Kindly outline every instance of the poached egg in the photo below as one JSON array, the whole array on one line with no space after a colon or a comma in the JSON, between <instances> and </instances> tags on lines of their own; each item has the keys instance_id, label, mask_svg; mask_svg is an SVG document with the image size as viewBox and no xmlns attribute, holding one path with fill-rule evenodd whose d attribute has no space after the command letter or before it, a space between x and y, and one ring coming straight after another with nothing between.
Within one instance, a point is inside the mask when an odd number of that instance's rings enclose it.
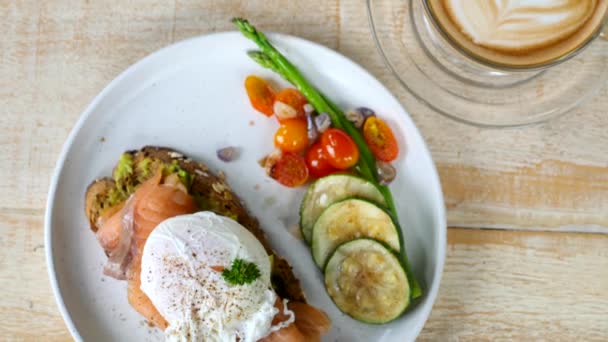
<instances>
[{"instance_id":1,"label":"poached egg","mask_svg":"<svg viewBox=\"0 0 608 342\"><path fill-rule=\"evenodd\" d=\"M264 248L254 235L236 221L210 212L200 212L195 214L178 216L165 220L156 227L148 238L143 250L141 276L141 290L148 296L159 312L170 324L164 332L168 341L234 341L238 339L245 342L256 341L295 321L293 312L285 311L290 319L272 327L272 321L279 310L274 306L277 297L270 284L271 262ZM238 258L255 264L260 272L260 276L249 284L235 285L228 283L222 276L222 270L231 267L232 262Z\"/></svg>"}]
</instances>

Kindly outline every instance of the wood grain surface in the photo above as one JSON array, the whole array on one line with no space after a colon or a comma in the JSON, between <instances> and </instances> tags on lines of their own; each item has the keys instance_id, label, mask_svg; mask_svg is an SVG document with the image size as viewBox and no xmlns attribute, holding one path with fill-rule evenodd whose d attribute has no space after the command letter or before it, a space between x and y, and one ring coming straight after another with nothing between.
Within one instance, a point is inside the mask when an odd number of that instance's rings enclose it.
<instances>
[{"instance_id":1,"label":"wood grain surface","mask_svg":"<svg viewBox=\"0 0 608 342\"><path fill-rule=\"evenodd\" d=\"M51 293L44 261L43 214L50 177L63 142L86 104L125 68L150 53L173 42L206 33L233 29L227 20L234 16L246 16L262 29L301 36L335 49L356 61L378 78L400 99L420 129L431 150L441 176L450 226L469 229L449 229L449 249L439 297L419 340L427 341L496 340L608 341L608 90L604 87L598 96L569 114L545 124L522 129L490 130L461 125L430 111L405 91L385 66L373 43L363 0L305 1L272 0L236 1L206 0L143 1L0 0L0 209L0 281L4 284L0 304L0 340L70 340Z\"/></svg>"}]
</instances>

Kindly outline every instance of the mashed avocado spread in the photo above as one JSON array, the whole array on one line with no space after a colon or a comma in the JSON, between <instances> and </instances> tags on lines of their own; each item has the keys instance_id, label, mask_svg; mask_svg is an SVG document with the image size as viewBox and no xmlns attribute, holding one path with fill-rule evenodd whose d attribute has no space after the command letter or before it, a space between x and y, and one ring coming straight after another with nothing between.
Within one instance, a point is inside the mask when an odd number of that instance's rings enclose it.
<instances>
[{"instance_id":1,"label":"mashed avocado spread","mask_svg":"<svg viewBox=\"0 0 608 342\"><path fill-rule=\"evenodd\" d=\"M149 157L145 157L136 163L132 154L125 153L121 155L118 163L113 172L113 177L115 184L115 188L111 189L106 200L106 207L111 207L127 199L135 190L137 186L145 181L153 175L155 170L160 166L165 176L176 173L183 184L189 190L192 184L192 177L187 171L180 167L178 161L174 160L171 164L164 163L157 159L153 159Z\"/></svg>"}]
</instances>

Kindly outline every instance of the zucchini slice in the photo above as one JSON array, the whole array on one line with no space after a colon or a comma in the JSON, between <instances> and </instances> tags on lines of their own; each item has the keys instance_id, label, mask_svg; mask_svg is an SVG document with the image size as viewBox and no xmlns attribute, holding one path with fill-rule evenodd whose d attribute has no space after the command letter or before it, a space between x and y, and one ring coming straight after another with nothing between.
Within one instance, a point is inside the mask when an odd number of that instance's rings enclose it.
<instances>
[{"instance_id":1,"label":"zucchini slice","mask_svg":"<svg viewBox=\"0 0 608 342\"><path fill-rule=\"evenodd\" d=\"M355 239L339 246L330 258L325 269L325 284L327 292L339 309L353 318L367 323L378 324L386 323L400 316L409 305L410 289L407 276L397 256L381 243L371 239Z\"/></svg>"},{"instance_id":2,"label":"zucchini slice","mask_svg":"<svg viewBox=\"0 0 608 342\"><path fill-rule=\"evenodd\" d=\"M318 266L323 268L328 258L340 244L353 239L364 237L378 240L386 244L396 252L400 252L400 242L397 228L392 219L385 211L369 201L356 198L350 198L330 205L319 217L313 227L312 248L313 257Z\"/></svg>"},{"instance_id":3,"label":"zucchini slice","mask_svg":"<svg viewBox=\"0 0 608 342\"><path fill-rule=\"evenodd\" d=\"M356 176L350 175L339 174L337 175L330 175L319 179L312 184L308 189L302 201L300 209L300 226L304 237L307 242L311 244L313 226L320 215L329 205L347 198L354 197L358 197L367 199L382 206L386 206L385 199L376 186L369 182Z\"/></svg>"}]
</instances>

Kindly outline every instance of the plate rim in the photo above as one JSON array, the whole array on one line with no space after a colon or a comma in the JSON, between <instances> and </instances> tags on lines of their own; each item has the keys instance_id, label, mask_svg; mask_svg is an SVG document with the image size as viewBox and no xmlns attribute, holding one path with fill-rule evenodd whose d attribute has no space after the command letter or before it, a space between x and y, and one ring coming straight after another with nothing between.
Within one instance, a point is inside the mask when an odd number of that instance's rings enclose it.
<instances>
[{"instance_id":1,"label":"plate rim","mask_svg":"<svg viewBox=\"0 0 608 342\"><path fill-rule=\"evenodd\" d=\"M240 35L239 31L224 31L198 35L172 43L152 52L131 64L108 83L87 105L70 131L62 147L51 177L45 209L44 222L44 238L46 267L54 298L63 319L72 337L79 342L83 340L65 304L62 293L59 287L53 256L52 236L53 230L51 223L54 210L54 201L58 187L58 181L66 163L69 150L72 146L77 134L99 104L107 95L111 91L126 78L135 72L145 63L168 50L199 40L209 37ZM437 182L438 195L441 200L438 207L439 228L437 232L438 244L436 268L433 276L436 281L427 290L422 299L429 298L430 303L422 309L421 317L425 318L414 324L415 336L418 336L426 323L436 299L442 278L446 255L447 243L447 221L444 196L436 166L431 153L420 131L403 105L377 78L359 64L341 53L323 45L300 37L287 34L272 32L265 33L272 39L283 40L293 40L300 44L311 45L349 63L356 69L372 80L379 88L387 93L402 109L411 122L420 138L422 150L428 155L431 162L433 177Z\"/></svg>"}]
</instances>

